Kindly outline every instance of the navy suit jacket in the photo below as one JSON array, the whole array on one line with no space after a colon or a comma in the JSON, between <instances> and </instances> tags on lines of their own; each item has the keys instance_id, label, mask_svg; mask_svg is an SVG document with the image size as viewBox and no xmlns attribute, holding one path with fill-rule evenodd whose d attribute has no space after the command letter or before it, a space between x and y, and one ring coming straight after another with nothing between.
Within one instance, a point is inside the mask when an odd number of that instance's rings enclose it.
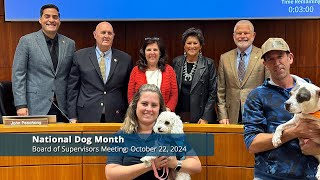
<instances>
[{"instance_id":1,"label":"navy suit jacket","mask_svg":"<svg viewBox=\"0 0 320 180\"><path fill-rule=\"evenodd\" d=\"M110 72L106 83L104 84L97 59L95 48L96 46L82 49L76 52L74 58L73 63L68 81L68 112L69 118L77 118L79 122L100 122L102 111L105 106L105 114L106 122L123 122L127 107L128 107L127 98L127 90L130 73L133 67L131 56L124 52L116 49L112 49L112 54Z\"/></svg>"}]
</instances>

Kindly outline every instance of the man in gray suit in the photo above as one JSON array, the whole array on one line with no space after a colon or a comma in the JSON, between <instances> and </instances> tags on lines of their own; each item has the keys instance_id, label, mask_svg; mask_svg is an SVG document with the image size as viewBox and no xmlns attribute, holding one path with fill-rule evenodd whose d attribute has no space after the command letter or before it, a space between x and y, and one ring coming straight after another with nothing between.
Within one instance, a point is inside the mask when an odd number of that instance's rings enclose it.
<instances>
[{"instance_id":1,"label":"man in gray suit","mask_svg":"<svg viewBox=\"0 0 320 180\"><path fill-rule=\"evenodd\" d=\"M75 54L68 82L68 113L73 122L123 122L125 113L128 106L127 99L127 88L131 70L133 66L131 56L122 51L112 48L113 41L115 36L112 25L107 22L102 22L97 25L93 34L97 44L95 46L78 50Z\"/></svg>"},{"instance_id":2,"label":"man in gray suit","mask_svg":"<svg viewBox=\"0 0 320 180\"><path fill-rule=\"evenodd\" d=\"M218 102L218 119L220 124L234 124L242 122L242 118L243 106L250 91L256 87L262 84L269 75L269 73L264 66L261 58L262 50L252 45L256 34L254 31L254 27L250 21L246 20L241 20L236 23L234 29L233 38L237 48L229 51L221 55L218 70L218 88L217 92Z\"/></svg>"},{"instance_id":3,"label":"man in gray suit","mask_svg":"<svg viewBox=\"0 0 320 180\"><path fill-rule=\"evenodd\" d=\"M48 4L41 7L39 22L43 28L36 32L23 36L20 40L16 49L12 70L12 82L15 105L19 116L28 115L57 115L57 120L61 122L68 122L68 119L62 115L53 102L55 102L65 114L67 111L67 78L69 74L75 49L75 42L67 37L57 33L60 25L60 15L58 7L52 4Z\"/></svg>"}]
</instances>

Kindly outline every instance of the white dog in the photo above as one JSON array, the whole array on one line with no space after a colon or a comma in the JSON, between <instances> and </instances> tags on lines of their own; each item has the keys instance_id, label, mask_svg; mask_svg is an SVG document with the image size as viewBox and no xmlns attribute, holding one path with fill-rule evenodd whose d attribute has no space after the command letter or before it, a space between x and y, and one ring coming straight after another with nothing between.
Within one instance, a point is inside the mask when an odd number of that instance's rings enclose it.
<instances>
[{"instance_id":1,"label":"white dog","mask_svg":"<svg viewBox=\"0 0 320 180\"><path fill-rule=\"evenodd\" d=\"M155 124L153 128L153 130L155 133L164 134L182 134L184 133L183 128L183 124L179 116L172 112L166 111L164 112L163 112L159 115ZM175 175L175 180L190 180L191 178L189 174L182 172L177 172ZM158 157L156 156L146 156L140 159L140 160L146 164L146 166L151 166L151 161Z\"/></svg>"},{"instance_id":2,"label":"white dog","mask_svg":"<svg viewBox=\"0 0 320 180\"><path fill-rule=\"evenodd\" d=\"M310 83L301 83L301 82L298 84L292 89L290 98L285 102L285 107L289 112L294 113L294 117L286 123L282 124L277 127L272 139L273 146L276 147L280 146L282 142L281 143L281 138L283 130L295 125L299 120L308 119L316 120L320 121L320 118L312 114L318 112L320 109L320 88ZM316 176L317 179L320 180L320 165L318 165L318 170ZM320 163L320 155L315 155L315 156Z\"/></svg>"}]
</instances>

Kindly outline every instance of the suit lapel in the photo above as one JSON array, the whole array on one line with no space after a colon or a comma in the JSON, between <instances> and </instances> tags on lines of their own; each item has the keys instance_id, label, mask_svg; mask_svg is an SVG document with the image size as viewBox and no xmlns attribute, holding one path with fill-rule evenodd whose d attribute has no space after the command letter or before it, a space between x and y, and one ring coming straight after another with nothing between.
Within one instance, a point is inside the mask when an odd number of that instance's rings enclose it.
<instances>
[{"instance_id":1,"label":"suit lapel","mask_svg":"<svg viewBox=\"0 0 320 180\"><path fill-rule=\"evenodd\" d=\"M257 54L258 52L256 48L254 47L252 47L252 51L250 57L247 69L246 68L245 76L243 80L243 83L241 84L245 84L245 83L252 72L255 66L258 61L259 56Z\"/></svg>"},{"instance_id":2,"label":"suit lapel","mask_svg":"<svg viewBox=\"0 0 320 180\"><path fill-rule=\"evenodd\" d=\"M241 82L239 80L237 70L237 51L235 48L232 52L232 53L229 57L229 64L230 62L229 66L231 67L232 74L234 75L234 78L239 88L240 86L241 88Z\"/></svg>"},{"instance_id":3,"label":"suit lapel","mask_svg":"<svg viewBox=\"0 0 320 180\"><path fill-rule=\"evenodd\" d=\"M51 58L50 53L48 49L47 42L46 44L45 38L43 34L42 30L39 30L37 33L35 38L37 43L41 50L45 58L45 59L50 66L50 68L53 74L55 74L54 68L53 65Z\"/></svg>"},{"instance_id":4,"label":"suit lapel","mask_svg":"<svg viewBox=\"0 0 320 180\"><path fill-rule=\"evenodd\" d=\"M200 58L199 58L197 67L193 78L190 92L191 93L195 87L198 82L199 84L199 81L204 72L205 72L206 68L204 61L204 58L202 57Z\"/></svg>"},{"instance_id":5,"label":"suit lapel","mask_svg":"<svg viewBox=\"0 0 320 180\"><path fill-rule=\"evenodd\" d=\"M107 81L108 82L113 74L117 65L119 61L119 58L117 53L112 49L112 53L111 64L110 71L108 76Z\"/></svg>"},{"instance_id":6,"label":"suit lapel","mask_svg":"<svg viewBox=\"0 0 320 180\"><path fill-rule=\"evenodd\" d=\"M64 39L61 35L58 34L58 40L59 52L58 63L56 71L56 73L58 72L60 65L61 67L62 61L65 59L62 57L65 57L65 54L66 50L65 52L66 47L66 43Z\"/></svg>"},{"instance_id":7,"label":"suit lapel","mask_svg":"<svg viewBox=\"0 0 320 180\"><path fill-rule=\"evenodd\" d=\"M100 69L97 58L95 50L96 47L95 46L93 47L92 48L89 54L89 58L94 67L100 78L103 84L104 84Z\"/></svg>"},{"instance_id":8,"label":"suit lapel","mask_svg":"<svg viewBox=\"0 0 320 180\"><path fill-rule=\"evenodd\" d=\"M182 78L182 67L183 69L182 65L183 66L184 59L183 57L177 60L177 67L179 68L176 68L176 72L177 80L179 88L177 89L181 90Z\"/></svg>"}]
</instances>

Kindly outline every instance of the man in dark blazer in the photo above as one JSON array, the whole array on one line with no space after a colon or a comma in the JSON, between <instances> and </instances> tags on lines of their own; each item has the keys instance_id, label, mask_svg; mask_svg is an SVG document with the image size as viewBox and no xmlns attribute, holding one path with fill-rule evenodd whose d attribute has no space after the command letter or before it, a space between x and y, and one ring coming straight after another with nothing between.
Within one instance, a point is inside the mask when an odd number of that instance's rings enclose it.
<instances>
[{"instance_id":1,"label":"man in dark blazer","mask_svg":"<svg viewBox=\"0 0 320 180\"><path fill-rule=\"evenodd\" d=\"M97 44L95 46L78 50L75 54L68 82L68 113L73 122L123 122L125 113L128 106L127 99L127 88L130 75L133 65L131 57L125 52L112 48L112 46L115 34L112 25L107 22L102 22L97 25L93 34ZM101 63L105 63L101 71Z\"/></svg>"},{"instance_id":2,"label":"man in dark blazer","mask_svg":"<svg viewBox=\"0 0 320 180\"><path fill-rule=\"evenodd\" d=\"M63 117L62 113L56 108L52 102L56 102L60 109L65 113L67 112L67 78L69 74L72 63L73 55L75 51L75 42L67 37L57 33L60 25L60 16L58 7L52 4L48 4L41 7L39 23L41 24L42 29L36 32L21 37L15 52L12 70L12 85L15 105L17 109L17 114L21 116L24 115L45 115L49 114L57 116L58 121L63 121L68 122L67 118Z\"/></svg>"}]
</instances>

